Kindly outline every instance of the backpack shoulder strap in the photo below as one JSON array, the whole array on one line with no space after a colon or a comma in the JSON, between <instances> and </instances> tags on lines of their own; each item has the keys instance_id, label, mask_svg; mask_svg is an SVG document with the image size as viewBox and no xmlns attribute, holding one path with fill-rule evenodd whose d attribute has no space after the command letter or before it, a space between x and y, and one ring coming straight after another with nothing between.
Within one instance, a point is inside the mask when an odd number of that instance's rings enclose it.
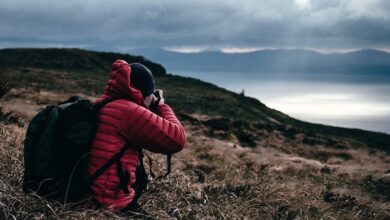
<instances>
[{"instance_id":1,"label":"backpack shoulder strap","mask_svg":"<svg viewBox=\"0 0 390 220\"><path fill-rule=\"evenodd\" d=\"M99 110L107 104L113 101L119 99L117 98L107 98L109 99L105 99L99 102L94 105L94 111L95 113L99 112Z\"/></svg>"},{"instance_id":2,"label":"backpack shoulder strap","mask_svg":"<svg viewBox=\"0 0 390 220\"><path fill-rule=\"evenodd\" d=\"M122 156L123 156L127 149L129 149L130 145L131 144L126 143L118 153L117 153L108 161L92 175L88 177L87 181L88 185L91 185L95 179L96 179L106 170L112 165L116 162L119 161ZM109 99L105 99L97 103L93 106L93 110L95 114L96 115L102 107L111 102L119 98L107 98ZM91 144L94 136L91 137L91 143L90 141Z\"/></svg>"},{"instance_id":3,"label":"backpack shoulder strap","mask_svg":"<svg viewBox=\"0 0 390 220\"><path fill-rule=\"evenodd\" d=\"M130 147L129 143L128 145L127 143L125 146L108 161L100 168L93 174L90 176L89 177L87 181L88 181L88 185L92 184L92 182L96 179L106 170L112 165L118 161L125 153Z\"/></svg>"}]
</instances>

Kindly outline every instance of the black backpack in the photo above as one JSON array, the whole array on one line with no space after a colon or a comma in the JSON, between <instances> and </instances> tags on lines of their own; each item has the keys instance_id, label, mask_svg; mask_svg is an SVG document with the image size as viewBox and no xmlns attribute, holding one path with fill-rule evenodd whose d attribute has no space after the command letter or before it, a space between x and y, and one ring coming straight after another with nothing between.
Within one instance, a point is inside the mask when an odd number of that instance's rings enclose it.
<instances>
[{"instance_id":1,"label":"black backpack","mask_svg":"<svg viewBox=\"0 0 390 220\"><path fill-rule=\"evenodd\" d=\"M120 188L127 194L127 185L130 179L130 175L126 170L122 170L120 159L131 145L127 144L95 173L90 177L87 173L87 168L91 143L94 137L96 129L96 122L98 111L106 104L114 100L112 99L105 100L95 105L88 100L75 96L55 106L50 106L37 114L31 121L28 127L24 144L24 168L23 191L27 193L33 192L43 197L58 200L64 203L69 202L77 202L82 201L89 190L92 182L114 163L118 164L118 173L120 180ZM136 183L132 186L136 192L136 200L147 186L148 177L144 169L142 157L136 171ZM141 151L139 155L143 155Z\"/></svg>"}]
</instances>

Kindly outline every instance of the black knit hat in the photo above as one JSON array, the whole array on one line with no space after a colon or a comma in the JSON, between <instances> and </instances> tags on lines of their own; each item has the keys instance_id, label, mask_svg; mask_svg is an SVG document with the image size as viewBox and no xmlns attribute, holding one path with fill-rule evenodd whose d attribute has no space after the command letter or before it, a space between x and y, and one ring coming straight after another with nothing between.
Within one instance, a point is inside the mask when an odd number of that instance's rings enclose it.
<instances>
[{"instance_id":1,"label":"black knit hat","mask_svg":"<svg viewBox=\"0 0 390 220\"><path fill-rule=\"evenodd\" d=\"M132 63L131 65L130 63L131 71L130 82L138 89L140 90L144 98L150 95L154 92L155 88L155 84L154 79L152 73L147 67L140 63Z\"/></svg>"}]
</instances>

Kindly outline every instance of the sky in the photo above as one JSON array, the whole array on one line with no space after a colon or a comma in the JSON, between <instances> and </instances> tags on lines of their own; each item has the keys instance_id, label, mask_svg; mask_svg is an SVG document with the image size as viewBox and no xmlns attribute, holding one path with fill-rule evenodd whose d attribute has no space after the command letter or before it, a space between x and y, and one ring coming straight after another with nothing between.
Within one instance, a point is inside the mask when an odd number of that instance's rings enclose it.
<instances>
[{"instance_id":1,"label":"sky","mask_svg":"<svg viewBox=\"0 0 390 220\"><path fill-rule=\"evenodd\" d=\"M127 51L134 48L155 47L184 52L195 52L203 50L221 50L225 52L244 52L262 49L277 48L306 48L326 52L339 51L339 52L355 50L361 48L372 48L390 51L390 0L198 0L194 1L180 0L144 0L140 1L122 0L103 1L99 0L69 0L65 1L45 0L0 0L0 48L19 47L77 47L89 49L120 51Z\"/></svg>"}]
</instances>

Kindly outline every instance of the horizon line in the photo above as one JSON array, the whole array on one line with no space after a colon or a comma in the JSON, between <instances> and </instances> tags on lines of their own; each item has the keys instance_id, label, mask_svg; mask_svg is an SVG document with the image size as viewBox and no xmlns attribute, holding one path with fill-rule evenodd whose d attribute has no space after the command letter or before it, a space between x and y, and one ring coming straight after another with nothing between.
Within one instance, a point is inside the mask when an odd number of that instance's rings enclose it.
<instances>
[{"instance_id":1,"label":"horizon line","mask_svg":"<svg viewBox=\"0 0 390 220\"><path fill-rule=\"evenodd\" d=\"M302 47L268 47L246 48L234 47L230 48L208 49L203 48L181 47L162 47L158 49L162 49L166 51L187 54L191 54L207 52L219 52L227 54L241 54L258 52L263 51L291 50L305 50L314 52L322 54L344 54L351 53L359 51L368 50L373 50L382 52L390 54L390 48L367 47L355 48L324 48ZM137 49L142 49L141 47Z\"/></svg>"},{"instance_id":2,"label":"horizon line","mask_svg":"<svg viewBox=\"0 0 390 220\"><path fill-rule=\"evenodd\" d=\"M73 45L57 44L55 45L51 44L46 46L42 45L36 46L38 45L15 47L1 47L0 45L0 50L7 49L77 49L93 51L100 52L117 52L126 54L130 54L131 50L154 49L160 49L168 52L172 52L184 54L196 54L208 52L218 52L226 54L245 54L264 51L292 50L304 50L313 52L321 54L346 54L355 52L360 51L368 50L372 50L390 54L390 48L365 47L359 48L320 48L298 47L273 47L251 48L225 48L213 49L186 47L139 47L129 48L126 50L117 50L113 48L110 50L105 50L97 49L92 46L86 45Z\"/></svg>"}]
</instances>

